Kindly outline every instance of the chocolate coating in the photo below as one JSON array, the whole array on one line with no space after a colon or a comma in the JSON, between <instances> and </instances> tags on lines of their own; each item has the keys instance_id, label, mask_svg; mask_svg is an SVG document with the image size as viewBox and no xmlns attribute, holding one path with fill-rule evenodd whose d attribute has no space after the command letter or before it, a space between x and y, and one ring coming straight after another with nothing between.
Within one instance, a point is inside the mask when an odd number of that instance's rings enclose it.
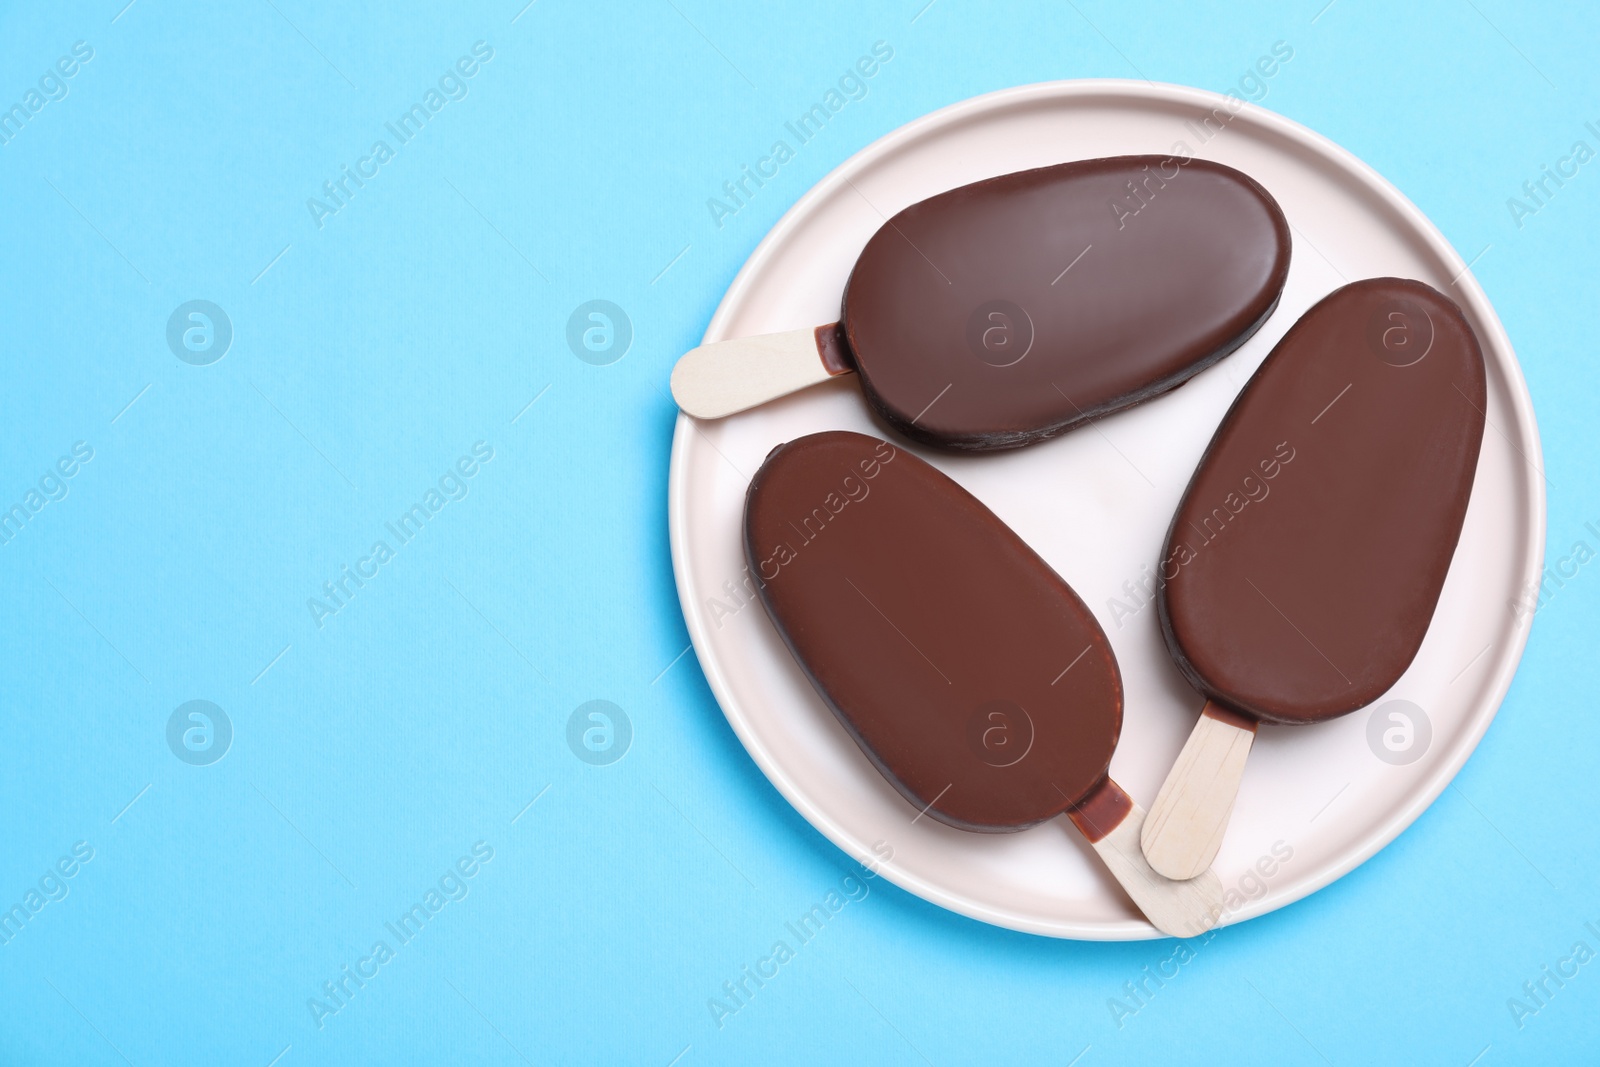
<instances>
[{"instance_id":1,"label":"chocolate coating","mask_svg":"<svg viewBox=\"0 0 1600 1067\"><path fill-rule=\"evenodd\" d=\"M1285 284L1290 256L1290 229L1272 196L1248 176L1217 163L1158 156L1130 156L1074 162L995 177L935 196L895 214L869 241L854 267L843 296L842 323L870 405L893 429L924 443L973 451L1015 447L1060 433L1088 418L1124 408L1171 389L1243 344L1271 313Z\"/></svg>"},{"instance_id":2,"label":"chocolate coating","mask_svg":"<svg viewBox=\"0 0 1600 1067\"><path fill-rule=\"evenodd\" d=\"M1384 278L1347 284L1314 306L1292 327L1242 390L1211 442L1173 519L1162 558L1159 615L1169 649L1188 680L1210 700L1260 720L1306 724L1342 715L1370 703L1393 685L1413 660L1431 621L1464 521L1477 463L1486 410L1485 368L1478 340L1456 304L1422 282Z\"/></svg>"},{"instance_id":3,"label":"chocolate coating","mask_svg":"<svg viewBox=\"0 0 1600 1067\"><path fill-rule=\"evenodd\" d=\"M1016 831L1066 811L1104 780L1121 725L1121 678L1106 637L1085 605L1049 566L977 499L927 463L876 438L849 432L825 432L782 445L769 455L748 489L745 514L745 552L769 616L816 689L871 760L914 808L964 830Z\"/></svg>"}]
</instances>

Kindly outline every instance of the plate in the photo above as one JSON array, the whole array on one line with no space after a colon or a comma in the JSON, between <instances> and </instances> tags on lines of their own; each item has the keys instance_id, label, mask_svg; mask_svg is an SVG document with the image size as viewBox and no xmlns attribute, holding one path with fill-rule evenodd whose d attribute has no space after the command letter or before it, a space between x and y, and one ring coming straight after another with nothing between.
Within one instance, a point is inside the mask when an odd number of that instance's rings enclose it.
<instances>
[{"instance_id":1,"label":"plate","mask_svg":"<svg viewBox=\"0 0 1600 1067\"><path fill-rule=\"evenodd\" d=\"M1246 346L1163 397L1047 442L1011 452L965 457L907 445L983 500L1079 592L1112 640L1125 684L1125 720L1110 773L1148 808L1204 703L1180 677L1161 640L1153 602L1144 590L1178 499L1223 413L1271 347L1308 307L1348 280L1389 275L1421 279L1457 300L1483 343L1488 376L1488 424L1464 529L1431 628L1412 666L1388 694L1366 709L1322 725L1261 728L1215 870L1227 891L1224 923L1243 921L1295 902L1347 873L1397 837L1443 790L1479 742L1511 682L1530 622L1516 605L1541 571L1545 516L1541 453L1531 402L1508 337L1469 269L1427 218L1370 167L1312 131L1252 104L1186 87L1098 79L1047 83L998 92L950 106L898 129L850 158L801 198L759 245L727 291L705 334L706 342L833 322L847 274L868 238L894 212L937 193L998 174L1072 160L1123 154L1186 153L1240 168L1273 192L1293 229L1292 266L1279 309ZM1157 937L1063 818L1014 834L972 835L920 817L875 770L811 688L752 594L740 547L743 503L749 480L774 445L823 429L846 429L887 436L870 416L854 376L848 376L719 422L678 417L671 459L669 507L671 549L679 598L701 667L732 729L773 785L813 826L856 861L930 902L987 923L1048 936L1106 941Z\"/></svg>"}]
</instances>

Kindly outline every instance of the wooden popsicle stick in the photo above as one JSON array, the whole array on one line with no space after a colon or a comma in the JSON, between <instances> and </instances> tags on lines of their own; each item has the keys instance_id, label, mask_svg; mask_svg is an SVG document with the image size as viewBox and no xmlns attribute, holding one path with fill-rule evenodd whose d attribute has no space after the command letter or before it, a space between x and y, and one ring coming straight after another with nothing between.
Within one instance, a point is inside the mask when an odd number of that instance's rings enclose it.
<instances>
[{"instance_id":1,"label":"wooden popsicle stick","mask_svg":"<svg viewBox=\"0 0 1600 1067\"><path fill-rule=\"evenodd\" d=\"M698 418L715 419L751 408L854 370L838 323L812 328L729 340L698 346L681 356L671 375L671 392L681 411Z\"/></svg>"},{"instance_id":2,"label":"wooden popsicle stick","mask_svg":"<svg viewBox=\"0 0 1600 1067\"><path fill-rule=\"evenodd\" d=\"M1157 796L1140 836L1144 855L1155 870L1172 879L1189 879L1210 867L1219 849L1234 805L1243 771L1256 733L1256 721L1208 702Z\"/></svg>"},{"instance_id":3,"label":"wooden popsicle stick","mask_svg":"<svg viewBox=\"0 0 1600 1067\"><path fill-rule=\"evenodd\" d=\"M1085 837L1138 908L1158 930L1175 937L1193 937L1212 927L1219 920L1223 906L1223 889L1217 876L1208 869L1191 879L1179 881L1166 878L1151 867L1140 848L1140 835L1147 816L1143 809L1109 778L1066 814Z\"/></svg>"}]
</instances>

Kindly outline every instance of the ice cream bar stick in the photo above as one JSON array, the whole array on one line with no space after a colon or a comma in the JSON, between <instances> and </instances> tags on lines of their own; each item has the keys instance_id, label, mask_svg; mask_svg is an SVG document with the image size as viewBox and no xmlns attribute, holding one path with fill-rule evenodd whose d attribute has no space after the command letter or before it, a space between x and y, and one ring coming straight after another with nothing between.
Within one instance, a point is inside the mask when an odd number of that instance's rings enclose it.
<instances>
[{"instance_id":1,"label":"ice cream bar stick","mask_svg":"<svg viewBox=\"0 0 1600 1067\"><path fill-rule=\"evenodd\" d=\"M1179 880L1193 878L1210 867L1220 847L1234 804L1257 727L1257 721L1208 702L1159 792L1140 835L1143 852L1152 867L1165 876Z\"/></svg>"},{"instance_id":2,"label":"ice cream bar stick","mask_svg":"<svg viewBox=\"0 0 1600 1067\"><path fill-rule=\"evenodd\" d=\"M840 375L855 371L837 323L817 327L711 343L692 349L680 358L671 374L671 391L680 409L695 418L718 419L762 404Z\"/></svg>"},{"instance_id":3,"label":"ice cream bar stick","mask_svg":"<svg viewBox=\"0 0 1600 1067\"><path fill-rule=\"evenodd\" d=\"M1140 847L1141 828L1146 824L1146 812L1108 777L1082 801L1067 812L1070 821L1080 830L1134 903L1156 928L1173 937L1193 937L1212 927L1221 915L1223 895L1220 879L1209 869L1188 880L1170 880L1151 867Z\"/></svg>"}]
</instances>

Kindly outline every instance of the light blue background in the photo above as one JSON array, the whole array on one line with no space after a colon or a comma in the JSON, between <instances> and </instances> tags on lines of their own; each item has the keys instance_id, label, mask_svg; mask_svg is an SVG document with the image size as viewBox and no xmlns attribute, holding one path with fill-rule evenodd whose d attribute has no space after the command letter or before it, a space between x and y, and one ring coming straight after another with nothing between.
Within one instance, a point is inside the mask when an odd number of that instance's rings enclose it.
<instances>
[{"instance_id":1,"label":"light blue background","mask_svg":"<svg viewBox=\"0 0 1600 1067\"><path fill-rule=\"evenodd\" d=\"M1082 945L1013 934L950 915L878 880L719 1030L706 1004L855 866L789 808L739 746L686 647L667 548L668 374L765 230L819 177L873 139L938 107L997 88L1066 77L1142 77L1227 91L1279 40L1295 49L1262 101L1372 163L1440 226L1476 270L1518 349L1539 415L1549 479L1552 562L1600 520L1593 341L1600 161L1517 227L1505 202L1600 121L1594 15L1501 1L1240 3L1205 13L1177 3L717 4L704 0L411 5L102 0L8 7L0 17L0 106L11 106L80 39L95 55L0 151L0 508L18 502L77 440L95 455L1 552L1 907L10 907L79 840L95 855L0 951L0 1062L26 1064L643 1063L1145 1063L1591 1063L1600 1058L1600 963L1590 963L1519 1029L1506 1002L1600 923L1593 634L1600 621L1600 581L1586 568L1541 609L1511 696L1455 786L1385 852L1314 898L1217 936L1119 1028L1107 1004L1172 944ZM705 203L879 39L895 56L797 158L719 230ZM480 39L495 57L320 230L305 204ZM339 613L317 626L305 605L480 440L495 456ZM414 902L480 840L495 852L453 901L319 1029L306 1005ZM578 360L564 339L571 310L599 297L625 307L635 334L625 358L605 367ZM225 308L235 333L224 359L200 368L176 359L164 340L168 315L197 297ZM236 732L225 759L194 768L167 748L167 717L192 698L222 706ZM624 707L635 737L620 763L591 767L568 750L567 716L593 698Z\"/></svg>"}]
</instances>

